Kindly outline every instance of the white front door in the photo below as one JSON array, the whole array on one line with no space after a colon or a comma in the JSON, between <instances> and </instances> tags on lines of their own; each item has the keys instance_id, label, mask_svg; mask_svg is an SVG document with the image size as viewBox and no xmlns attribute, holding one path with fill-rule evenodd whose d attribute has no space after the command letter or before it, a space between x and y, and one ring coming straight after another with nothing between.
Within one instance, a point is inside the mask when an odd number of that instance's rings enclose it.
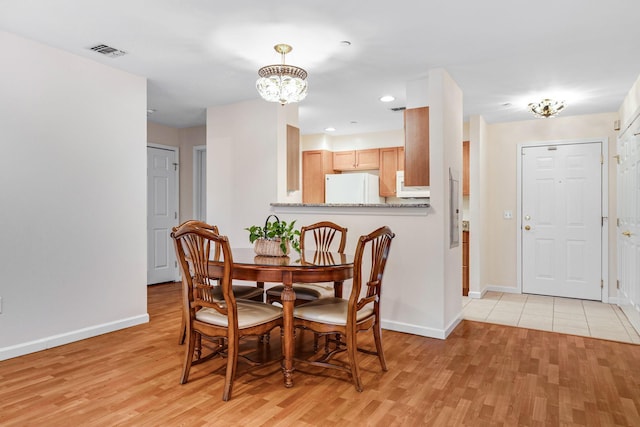
<instances>
[{"instance_id":1,"label":"white front door","mask_svg":"<svg viewBox=\"0 0 640 427\"><path fill-rule=\"evenodd\" d=\"M618 218L617 239L618 257L619 305L635 328L640 332L640 131L640 119L636 119L633 126L626 131L618 140L617 152L620 160L618 167L617 180L618 186L617 209Z\"/></svg>"},{"instance_id":2,"label":"white front door","mask_svg":"<svg viewBox=\"0 0 640 427\"><path fill-rule=\"evenodd\" d=\"M522 147L522 205L521 209L522 275L522 291L527 293L597 300L602 300L601 281L601 245L602 213L601 209L602 161L602 143L596 142Z\"/></svg>"},{"instance_id":3,"label":"white front door","mask_svg":"<svg viewBox=\"0 0 640 427\"><path fill-rule=\"evenodd\" d=\"M171 229L178 224L177 187L177 168L176 151L169 149L147 147L147 191L148 198L147 213L148 217L147 226L148 243L147 252L147 284L159 283L177 280L179 276L173 243L170 237Z\"/></svg>"}]
</instances>

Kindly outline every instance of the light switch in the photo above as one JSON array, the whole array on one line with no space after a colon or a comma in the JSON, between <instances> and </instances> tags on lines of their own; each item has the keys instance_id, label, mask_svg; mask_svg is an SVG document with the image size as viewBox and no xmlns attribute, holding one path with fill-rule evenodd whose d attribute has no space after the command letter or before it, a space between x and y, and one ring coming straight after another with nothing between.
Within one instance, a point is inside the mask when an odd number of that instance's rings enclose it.
<instances>
[{"instance_id":1,"label":"light switch","mask_svg":"<svg viewBox=\"0 0 640 427\"><path fill-rule=\"evenodd\" d=\"M504 210L503 214L503 218L506 219L511 219L513 218L512 211L510 210Z\"/></svg>"}]
</instances>

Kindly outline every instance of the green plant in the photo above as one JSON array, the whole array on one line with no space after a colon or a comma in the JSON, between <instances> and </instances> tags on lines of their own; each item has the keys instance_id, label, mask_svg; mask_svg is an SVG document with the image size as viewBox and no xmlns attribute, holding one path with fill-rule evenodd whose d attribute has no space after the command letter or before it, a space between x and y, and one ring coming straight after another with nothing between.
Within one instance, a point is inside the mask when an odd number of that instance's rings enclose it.
<instances>
[{"instance_id":1,"label":"green plant","mask_svg":"<svg viewBox=\"0 0 640 427\"><path fill-rule=\"evenodd\" d=\"M257 240L263 238L271 240L280 239L280 247L285 254L287 250L286 247L287 241L296 251L300 252L299 239L300 231L294 228L295 224L295 220L288 224L286 221L279 221L276 216L276 221L272 222L267 221L263 227L254 225L244 229L250 232L249 239L252 244Z\"/></svg>"}]
</instances>

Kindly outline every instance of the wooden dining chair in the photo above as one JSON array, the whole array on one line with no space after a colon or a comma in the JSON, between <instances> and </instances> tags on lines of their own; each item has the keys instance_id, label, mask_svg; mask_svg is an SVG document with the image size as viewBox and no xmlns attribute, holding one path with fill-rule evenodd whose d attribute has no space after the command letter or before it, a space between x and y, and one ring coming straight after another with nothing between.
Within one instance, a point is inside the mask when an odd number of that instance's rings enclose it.
<instances>
[{"instance_id":1,"label":"wooden dining chair","mask_svg":"<svg viewBox=\"0 0 640 427\"><path fill-rule=\"evenodd\" d=\"M171 233L183 277L183 315L186 321L186 332L187 342L180 384L187 383L191 366L205 361L217 355L226 358L226 372L222 400L226 401L230 399L237 366L238 357L245 357L239 354L239 343L241 338L252 335L262 336L278 326L283 327L282 309L262 302L236 299L232 284L233 259L227 236L221 236L210 229L187 223L178 227ZM202 355L202 336L210 339L218 345L210 354ZM211 266L212 252L219 250L219 256L215 267ZM222 294L222 299L217 298L218 293ZM247 359L251 365L257 364Z\"/></svg>"},{"instance_id":2,"label":"wooden dining chair","mask_svg":"<svg viewBox=\"0 0 640 427\"><path fill-rule=\"evenodd\" d=\"M312 365L337 369L350 373L355 387L359 393L363 389L359 371L357 356L358 351L377 355L383 371L387 370L382 343L380 320L380 310L382 281L392 239L396 236L387 226L378 229L367 235L361 236L357 244L354 262L354 273L352 289L348 300L340 298L325 298L316 300L294 308L294 326L310 330L317 334L330 335L339 334L344 341L337 342L334 350L326 349L318 359L316 354L312 358L301 361ZM376 351L362 349L357 347L357 333L372 329ZM335 355L346 351L348 362L332 359Z\"/></svg>"},{"instance_id":3,"label":"wooden dining chair","mask_svg":"<svg viewBox=\"0 0 640 427\"><path fill-rule=\"evenodd\" d=\"M238 299L243 299L256 301L260 302L264 302L264 290L260 287L248 285L233 285L234 296ZM217 226L196 220L188 220L183 223L183 225L190 225L194 227L204 228L213 232L219 235L219 230ZM184 343L186 335L186 326L184 316L183 316L180 329L179 342L180 346ZM222 300L223 298L220 287L214 287L214 297L217 299ZM220 246L215 244L213 259L220 259ZM176 228L173 229L175 232Z\"/></svg>"},{"instance_id":4,"label":"wooden dining chair","mask_svg":"<svg viewBox=\"0 0 640 427\"><path fill-rule=\"evenodd\" d=\"M346 243L347 228L342 227L332 222L324 221L310 225L301 227L300 232L300 250L304 252L305 248L325 252L335 251L334 252L344 253ZM331 297L342 297L342 288L340 284L328 283L294 283L293 285L296 296L294 307L320 298ZM266 290L266 300L269 304L276 302L282 304L281 295L284 289L283 285L277 285ZM313 239L314 245L309 248L305 243L307 239L311 241Z\"/></svg>"}]
</instances>

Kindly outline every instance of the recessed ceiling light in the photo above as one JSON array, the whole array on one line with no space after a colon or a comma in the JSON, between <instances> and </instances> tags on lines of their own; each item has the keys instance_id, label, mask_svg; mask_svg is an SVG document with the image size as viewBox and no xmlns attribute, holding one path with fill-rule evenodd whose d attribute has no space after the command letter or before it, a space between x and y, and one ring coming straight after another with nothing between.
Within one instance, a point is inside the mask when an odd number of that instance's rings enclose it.
<instances>
[{"instance_id":1,"label":"recessed ceiling light","mask_svg":"<svg viewBox=\"0 0 640 427\"><path fill-rule=\"evenodd\" d=\"M391 102L395 100L395 97L394 97L390 95L386 95L381 97L378 99L382 102Z\"/></svg>"},{"instance_id":2,"label":"recessed ceiling light","mask_svg":"<svg viewBox=\"0 0 640 427\"><path fill-rule=\"evenodd\" d=\"M334 132L336 129L333 127L328 127L324 129L325 131L330 132Z\"/></svg>"}]
</instances>

